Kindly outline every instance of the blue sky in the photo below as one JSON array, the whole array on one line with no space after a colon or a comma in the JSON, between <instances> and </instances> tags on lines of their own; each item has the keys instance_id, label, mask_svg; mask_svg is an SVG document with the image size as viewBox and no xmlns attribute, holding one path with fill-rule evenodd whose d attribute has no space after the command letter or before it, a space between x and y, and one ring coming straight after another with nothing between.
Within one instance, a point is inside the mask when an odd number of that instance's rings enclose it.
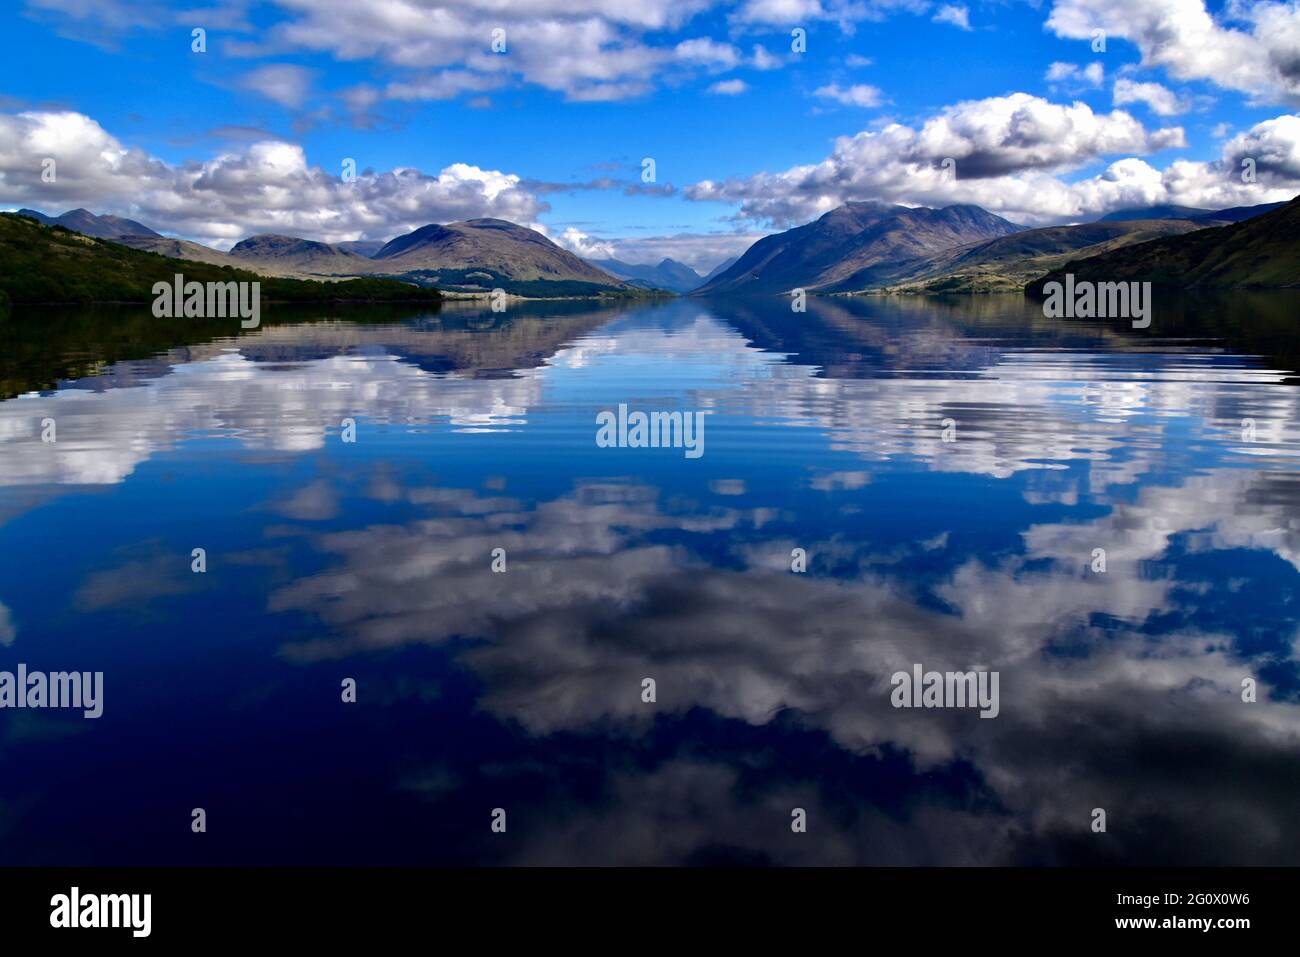
<instances>
[{"instance_id":1,"label":"blue sky","mask_svg":"<svg viewBox=\"0 0 1300 957\"><path fill-rule=\"evenodd\" d=\"M670 253L704 271L764 233L802 223L849 199L931 205L973 201L1020 223L1086 221L1113 209L1155 201L1218 207L1288 199L1300 191L1300 74L1300 8L1291 3L1210 4L1197 0L1071 0L953 4L908 0L512 0L211 0L205 7L139 0L24 0L0 13L0 133L0 207L60 212L74 205L131 215L159 230L223 247L250 233L274 231L323 239L386 238L427 222L494 214L538 227L575 251L647 262ZM361 176L348 193L335 183L344 158L354 158ZM59 183L33 175L46 155L59 161ZM656 183L640 182L644 157L655 159ZM206 29L206 52L192 51L192 28ZM1249 156L1257 177L1243 183L1237 169ZM806 51L791 51L795 28L806 31ZM497 28L504 29L505 53L490 50ZM1105 51L1093 51L1095 30L1105 31ZM953 157L956 177L939 168Z\"/></svg>"}]
</instances>

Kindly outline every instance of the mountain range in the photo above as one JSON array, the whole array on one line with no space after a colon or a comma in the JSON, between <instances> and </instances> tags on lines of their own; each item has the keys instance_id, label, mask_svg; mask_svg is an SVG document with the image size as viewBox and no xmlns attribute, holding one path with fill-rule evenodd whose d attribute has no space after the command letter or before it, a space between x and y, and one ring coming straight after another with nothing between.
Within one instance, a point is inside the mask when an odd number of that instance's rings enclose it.
<instances>
[{"instance_id":1,"label":"mountain range","mask_svg":"<svg viewBox=\"0 0 1300 957\"><path fill-rule=\"evenodd\" d=\"M850 202L829 212L813 222L757 241L734 265L706 281L695 293L785 293L797 288L817 293L895 292L958 293L1020 291L1037 278L1073 261L1108 255L1123 261L1126 247L1138 248L1155 241L1209 231L1234 223L1248 222L1279 211L1280 203L1215 211L1173 206L1146 207L1117 211L1094 223L1027 229L974 206L950 206L939 209Z\"/></svg>"},{"instance_id":2,"label":"mountain range","mask_svg":"<svg viewBox=\"0 0 1300 957\"><path fill-rule=\"evenodd\" d=\"M232 247L228 255L248 267L269 264L309 274L324 275L343 275L369 272L370 259L337 245L275 234L260 234L243 240Z\"/></svg>"},{"instance_id":3,"label":"mountain range","mask_svg":"<svg viewBox=\"0 0 1300 957\"><path fill-rule=\"evenodd\" d=\"M227 253L185 240L164 237L140 223L114 216L98 216L80 208L54 218L30 209L19 212L40 222L166 257L254 271L267 276L308 279L366 276L389 278L456 292L480 293L499 288L510 294L538 296L630 295L635 287L579 258L534 230L499 219L476 219L442 225L430 224L384 243L365 241L332 244L278 234L261 234L245 238Z\"/></svg>"},{"instance_id":4,"label":"mountain range","mask_svg":"<svg viewBox=\"0 0 1300 957\"><path fill-rule=\"evenodd\" d=\"M57 217L51 217L37 211L29 209L18 210L18 214L27 216L49 226L61 226L74 232L100 239L117 239L122 237L136 235L162 238L157 232L135 221L111 215L98 216L83 208L78 208L67 212Z\"/></svg>"},{"instance_id":5,"label":"mountain range","mask_svg":"<svg viewBox=\"0 0 1300 957\"><path fill-rule=\"evenodd\" d=\"M735 262L729 259L706 277L670 257L655 265L626 263L615 259L585 261L557 245L538 232L500 219L477 219L443 225L431 224L386 242L367 240L328 243L279 234L259 234L248 237L224 252L187 240L166 237L134 220L76 209L55 217L28 208L17 211L42 223L168 257L256 271L266 275L301 279L379 274L460 292L481 292L501 287L510 293L545 295L626 292L633 288L687 293Z\"/></svg>"},{"instance_id":6,"label":"mountain range","mask_svg":"<svg viewBox=\"0 0 1300 957\"><path fill-rule=\"evenodd\" d=\"M1242 207L1220 210L1213 210L1173 205L1161 205L1120 210L1102 217L1098 222L1113 222L1133 220L1165 220L1172 219L1208 223L1237 222L1280 207L1284 203L1275 203L1260 206Z\"/></svg>"},{"instance_id":7,"label":"mountain range","mask_svg":"<svg viewBox=\"0 0 1300 957\"><path fill-rule=\"evenodd\" d=\"M114 240L94 238L56 225L52 227L26 215L0 213L0 307L10 303L81 303L100 302L143 303L153 301L155 283L171 284L178 271L189 281L202 283L259 282L261 299L267 302L326 303L345 302L415 302L434 305L442 298L439 290L373 277L350 278L326 282L266 276L248 269L235 269L205 262L171 258L132 248Z\"/></svg>"},{"instance_id":8,"label":"mountain range","mask_svg":"<svg viewBox=\"0 0 1300 957\"><path fill-rule=\"evenodd\" d=\"M731 257L718 265L703 277L700 286L706 285L718 276L732 267L739 259L739 257Z\"/></svg>"},{"instance_id":9,"label":"mountain range","mask_svg":"<svg viewBox=\"0 0 1300 957\"><path fill-rule=\"evenodd\" d=\"M432 223L388 242L373 254L366 271L455 290L486 291L496 288L524 295L581 295L606 292L627 292L631 287L552 242L541 233L504 220L484 218L442 225Z\"/></svg>"},{"instance_id":10,"label":"mountain range","mask_svg":"<svg viewBox=\"0 0 1300 957\"><path fill-rule=\"evenodd\" d=\"M690 267L670 258L664 258L658 265L640 264L629 264L616 259L588 260L592 264L628 284L648 289L663 289L678 293L686 293L699 287L704 281L700 274Z\"/></svg>"},{"instance_id":11,"label":"mountain range","mask_svg":"<svg viewBox=\"0 0 1300 957\"><path fill-rule=\"evenodd\" d=\"M1161 283L1272 285L1296 284L1294 236L1277 233L1294 222L1294 202L1217 210L1166 205L1120 210L1091 223L1030 229L968 204L935 208L851 202L831 210L812 222L756 241L740 258L720 264L706 276L668 257L655 264L632 264L615 259L583 260L537 231L501 219L474 219L446 224L429 224L387 241L328 243L279 234L255 234L223 252L188 241L165 237L135 221L76 209L54 218L28 209L21 212L43 223L162 256L288 278L382 277L459 293L482 293L498 288L519 296L628 296L659 289L680 294L782 294L798 288L823 295L874 292L1017 292L1068 266L1111 278L1142 273Z\"/></svg>"},{"instance_id":12,"label":"mountain range","mask_svg":"<svg viewBox=\"0 0 1300 957\"><path fill-rule=\"evenodd\" d=\"M1030 295L1040 295L1044 283L1063 280L1067 273L1075 276L1075 282L1151 282L1154 286L1196 289L1300 287L1300 196L1287 203L1275 206L1257 216L1234 223L1154 240L1127 248L1067 262L1026 286Z\"/></svg>"},{"instance_id":13,"label":"mountain range","mask_svg":"<svg viewBox=\"0 0 1300 957\"><path fill-rule=\"evenodd\" d=\"M1029 282L1070 260L1103 253L1166 236L1190 232L1205 227L1196 221L1184 219L1130 219L1026 230L992 240L950 248L927 258L896 264L887 289L894 292L971 293L1019 291Z\"/></svg>"},{"instance_id":14,"label":"mountain range","mask_svg":"<svg viewBox=\"0 0 1300 957\"><path fill-rule=\"evenodd\" d=\"M852 291L883 282L895 275L900 264L926 259L943 250L1014 233L1024 228L973 205L954 205L940 209L893 206L871 202L851 202L830 211L813 222L757 241L731 266L696 291L700 294L735 293L783 293L799 287L814 292Z\"/></svg>"}]
</instances>

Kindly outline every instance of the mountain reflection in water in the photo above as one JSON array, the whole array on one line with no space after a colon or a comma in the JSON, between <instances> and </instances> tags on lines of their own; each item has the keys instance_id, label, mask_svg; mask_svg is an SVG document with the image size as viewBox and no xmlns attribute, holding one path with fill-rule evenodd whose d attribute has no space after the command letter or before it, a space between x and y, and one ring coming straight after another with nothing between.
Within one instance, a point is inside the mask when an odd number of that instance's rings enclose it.
<instances>
[{"instance_id":1,"label":"mountain reflection in water","mask_svg":"<svg viewBox=\"0 0 1300 957\"><path fill-rule=\"evenodd\" d=\"M1300 850L1300 455L1294 298L1238 296L1226 304L1167 307L1144 336L1116 324L1051 321L1019 298L811 300L804 315L783 300L512 304L506 315L455 303L431 315L371 312L275 323L238 337L107 310L11 317L0 334L0 666L105 671L104 716L93 722L51 711L0 711L0 864L301 863L1296 864ZM986 667L1000 675L1000 713L891 708L889 675L919 663L938 671ZM706 412L706 453L596 446L596 412L618 407ZM189 833L192 807L206 808L210 834ZM509 812L507 835L488 829L495 807ZM791 809L807 809L808 833L791 832ZM358 703L340 702L340 682L356 678ZM206 549L208 573L190 573L193 548ZM1107 833L1092 833L1092 809L1107 809ZM1244 678L1258 681L1257 702L1241 701ZM44 419L57 422L57 443L41 442ZM807 552L807 572L790 571L795 548ZM656 680L657 702L641 701L645 677ZM493 549L505 549L507 571L491 571ZM356 443L341 441L344 419L356 421Z\"/></svg>"}]
</instances>

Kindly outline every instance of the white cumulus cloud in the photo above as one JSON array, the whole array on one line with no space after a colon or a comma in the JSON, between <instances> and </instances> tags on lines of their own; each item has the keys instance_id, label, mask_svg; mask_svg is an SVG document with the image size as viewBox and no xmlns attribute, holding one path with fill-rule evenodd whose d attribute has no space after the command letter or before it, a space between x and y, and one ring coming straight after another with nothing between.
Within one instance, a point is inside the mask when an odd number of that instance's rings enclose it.
<instances>
[{"instance_id":1,"label":"white cumulus cloud","mask_svg":"<svg viewBox=\"0 0 1300 957\"><path fill-rule=\"evenodd\" d=\"M1160 179L1160 174L1131 156L1186 145L1181 127L1149 130L1124 110L1098 114L1084 103L1058 104L1022 92L1011 95L958 103L916 128L897 123L837 139L831 155L817 163L721 181L704 180L686 189L687 198L738 204L740 218L784 227L805 222L850 199L869 199L916 204L975 203L1014 219L1030 222L1056 221L1087 214L1099 203L1107 205L1146 195L1157 187L1147 183L1143 190L1134 190L1135 180ZM1057 176L1110 156L1130 154L1099 176L1090 196ZM955 160L956 178L943 167L946 157ZM1134 163L1151 171L1138 176Z\"/></svg>"},{"instance_id":2,"label":"white cumulus cloud","mask_svg":"<svg viewBox=\"0 0 1300 957\"><path fill-rule=\"evenodd\" d=\"M1236 0L1226 5L1218 17L1211 14L1203 0L1056 0L1045 26L1059 37L1091 41L1096 30L1103 30L1109 42L1121 38L1138 46L1144 66L1163 68L1174 80L1206 80L1223 88L1244 92L1263 102L1300 103L1300 3L1271 0ZM1227 26L1229 18L1244 28Z\"/></svg>"},{"instance_id":3,"label":"white cumulus cloud","mask_svg":"<svg viewBox=\"0 0 1300 957\"><path fill-rule=\"evenodd\" d=\"M1155 82L1139 82L1123 77L1116 80L1113 90L1113 102L1117 105L1126 105L1134 103L1144 103L1154 113L1160 116L1173 116L1187 111L1188 107L1187 103L1167 87Z\"/></svg>"},{"instance_id":4,"label":"white cumulus cloud","mask_svg":"<svg viewBox=\"0 0 1300 957\"><path fill-rule=\"evenodd\" d=\"M79 206L131 216L154 228L224 248L254 232L277 232L330 241L390 237L428 223L488 216L529 224L548 208L512 174L456 162L432 174L407 166L385 171L359 170L354 181L346 183L338 171L310 164L301 145L268 139L197 162L170 164L122 143L93 119L77 112L0 113L0 204L57 213ZM56 181L42 181L42 161L55 159Z\"/></svg>"}]
</instances>

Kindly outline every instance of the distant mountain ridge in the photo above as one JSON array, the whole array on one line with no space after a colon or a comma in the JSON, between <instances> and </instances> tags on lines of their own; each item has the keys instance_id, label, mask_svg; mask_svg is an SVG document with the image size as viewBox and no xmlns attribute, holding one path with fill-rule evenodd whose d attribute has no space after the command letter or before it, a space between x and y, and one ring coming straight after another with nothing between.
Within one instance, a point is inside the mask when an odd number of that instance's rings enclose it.
<instances>
[{"instance_id":1,"label":"distant mountain ridge","mask_svg":"<svg viewBox=\"0 0 1300 957\"><path fill-rule=\"evenodd\" d=\"M1212 210L1167 204L1145 207L1137 207L1114 211L1100 218L1097 222L1118 222L1134 220L1179 219L1194 219L1206 216Z\"/></svg>"},{"instance_id":2,"label":"distant mountain ridge","mask_svg":"<svg viewBox=\"0 0 1300 957\"><path fill-rule=\"evenodd\" d=\"M631 264L615 259L587 260L593 265L630 284L652 289L664 289L679 293L691 291L701 285L703 278L694 269L670 258L664 258L658 265L640 264Z\"/></svg>"},{"instance_id":3,"label":"distant mountain ridge","mask_svg":"<svg viewBox=\"0 0 1300 957\"><path fill-rule=\"evenodd\" d=\"M1032 229L991 240L957 247L903 267L886 289L897 292L953 293L1015 292L1023 289L1026 283L1071 259L1097 254L1171 235L1177 235L1203 228L1202 224L1192 220L1124 220Z\"/></svg>"},{"instance_id":4,"label":"distant mountain ridge","mask_svg":"<svg viewBox=\"0 0 1300 957\"><path fill-rule=\"evenodd\" d=\"M734 266L740 257L730 257L717 265L708 273L702 278L701 285L705 285L724 272Z\"/></svg>"},{"instance_id":5,"label":"distant mountain ridge","mask_svg":"<svg viewBox=\"0 0 1300 957\"><path fill-rule=\"evenodd\" d=\"M19 212L40 222L171 258L255 270L265 275L304 278L336 278L374 275L467 293L482 293L497 289L523 296L625 295L660 288L681 294L784 293L798 287L816 293L894 292L988 292L1024 289L1035 279L1075 261L1111 255L1110 264L1144 262L1163 276L1176 274L1178 267L1149 260L1149 251L1119 252L1229 224L1244 224L1278 211L1287 203L1214 210L1168 205L1118 210L1093 223L1027 229L970 204L934 208L851 201L812 222L756 241L742 256L720 264L706 276L669 257L653 264L631 264L616 259L585 261L536 231L504 220L487 218L426 225L385 242L367 240L330 243L277 234L259 234L242 240L226 253L190 241L165 237L137 221L75 208L55 218L31 209ZM1239 263L1221 275L1243 273L1231 281L1276 283L1280 277L1253 272Z\"/></svg>"},{"instance_id":6,"label":"distant mountain ridge","mask_svg":"<svg viewBox=\"0 0 1300 957\"><path fill-rule=\"evenodd\" d=\"M1285 202L1274 203L1243 207L1234 207L1213 211L1197 218L1194 221L1212 223L1229 222L1241 222L1286 206Z\"/></svg>"},{"instance_id":7,"label":"distant mountain ridge","mask_svg":"<svg viewBox=\"0 0 1300 957\"><path fill-rule=\"evenodd\" d=\"M552 242L539 232L501 219L483 218L441 225L430 224L387 242L370 260L370 273L416 278L442 288L469 291L489 291L495 288L524 295L580 295L611 292L627 293L631 287Z\"/></svg>"},{"instance_id":8,"label":"distant mountain ridge","mask_svg":"<svg viewBox=\"0 0 1300 957\"><path fill-rule=\"evenodd\" d=\"M231 248L229 257L250 264L263 264L311 274L330 275L358 274L369 271L370 259L336 245L277 234L261 234L244 239Z\"/></svg>"},{"instance_id":9,"label":"distant mountain ridge","mask_svg":"<svg viewBox=\"0 0 1300 957\"><path fill-rule=\"evenodd\" d=\"M811 223L758 240L730 267L697 290L697 294L736 293L783 293L798 287L816 292L851 291L876 284L890 277L904 263L911 263L952 247L1011 234L1024 228L973 205L955 205L942 208L890 206L874 202L854 203L838 206Z\"/></svg>"},{"instance_id":10,"label":"distant mountain ridge","mask_svg":"<svg viewBox=\"0 0 1300 957\"><path fill-rule=\"evenodd\" d=\"M78 233L100 239L115 239L121 237L135 235L155 237L161 238L160 234L138 222L128 219L111 215L98 216L83 208L79 208L65 212L56 218L32 209L20 209L17 214L29 216L46 225L63 227Z\"/></svg>"},{"instance_id":11,"label":"distant mountain ridge","mask_svg":"<svg viewBox=\"0 0 1300 957\"><path fill-rule=\"evenodd\" d=\"M1277 288L1300 287L1300 196L1280 207L1231 225L1205 228L1179 236L1166 237L1105 254L1071 261L1026 285L1027 293L1041 296L1044 283L1063 282L1065 274L1073 274L1076 282L1150 282L1157 286L1185 289L1204 288Z\"/></svg>"},{"instance_id":12,"label":"distant mountain ridge","mask_svg":"<svg viewBox=\"0 0 1300 957\"><path fill-rule=\"evenodd\" d=\"M1209 227L1248 220L1286 204L1276 203L1212 211L1180 218L1148 219L1129 218L1131 214L1176 212L1197 213L1193 208L1163 206L1123 211L1121 215L1091 223L1033 229L996 240L946 251L899 281L894 291L913 292L1007 292L1021 290L1032 280L1073 260L1106 254L1169 236L1179 236Z\"/></svg>"},{"instance_id":13,"label":"distant mountain ridge","mask_svg":"<svg viewBox=\"0 0 1300 957\"><path fill-rule=\"evenodd\" d=\"M198 261L167 258L114 241L57 229L22 215L0 213L0 303L149 303L155 299L154 286L160 281L170 285L178 271L188 280L202 283L259 282L262 302L439 302L439 291L368 277L326 282L267 276L246 268L236 269Z\"/></svg>"},{"instance_id":14,"label":"distant mountain ridge","mask_svg":"<svg viewBox=\"0 0 1300 957\"><path fill-rule=\"evenodd\" d=\"M113 216L97 216L80 208L53 218L32 209L19 212L47 225L59 225L79 233L172 258L254 270L266 275L302 278L377 276L462 292L480 293L499 288L508 293L529 296L627 295L634 290L632 286L566 251L537 231L500 219L478 219L446 224L430 224L386 242L370 241L327 243L278 234L259 234L240 241L227 253L185 240L167 238L140 223Z\"/></svg>"},{"instance_id":15,"label":"distant mountain ridge","mask_svg":"<svg viewBox=\"0 0 1300 957\"><path fill-rule=\"evenodd\" d=\"M1235 207L1217 210L1204 209L1167 204L1147 207L1138 207L1118 210L1100 218L1097 222L1101 223L1140 220L1161 220L1178 219L1208 224L1213 223L1240 222L1281 207L1286 203L1273 203L1246 207Z\"/></svg>"},{"instance_id":16,"label":"distant mountain ridge","mask_svg":"<svg viewBox=\"0 0 1300 957\"><path fill-rule=\"evenodd\" d=\"M250 268L249 264L235 259L226 253L187 240L173 239L156 235L129 235L112 238L110 241L141 251L151 252L171 258L242 268Z\"/></svg>"},{"instance_id":17,"label":"distant mountain ridge","mask_svg":"<svg viewBox=\"0 0 1300 957\"><path fill-rule=\"evenodd\" d=\"M386 244L387 240L356 240L354 241L346 241L334 244L339 248L349 252L357 254L367 258L372 258L374 254Z\"/></svg>"}]
</instances>

